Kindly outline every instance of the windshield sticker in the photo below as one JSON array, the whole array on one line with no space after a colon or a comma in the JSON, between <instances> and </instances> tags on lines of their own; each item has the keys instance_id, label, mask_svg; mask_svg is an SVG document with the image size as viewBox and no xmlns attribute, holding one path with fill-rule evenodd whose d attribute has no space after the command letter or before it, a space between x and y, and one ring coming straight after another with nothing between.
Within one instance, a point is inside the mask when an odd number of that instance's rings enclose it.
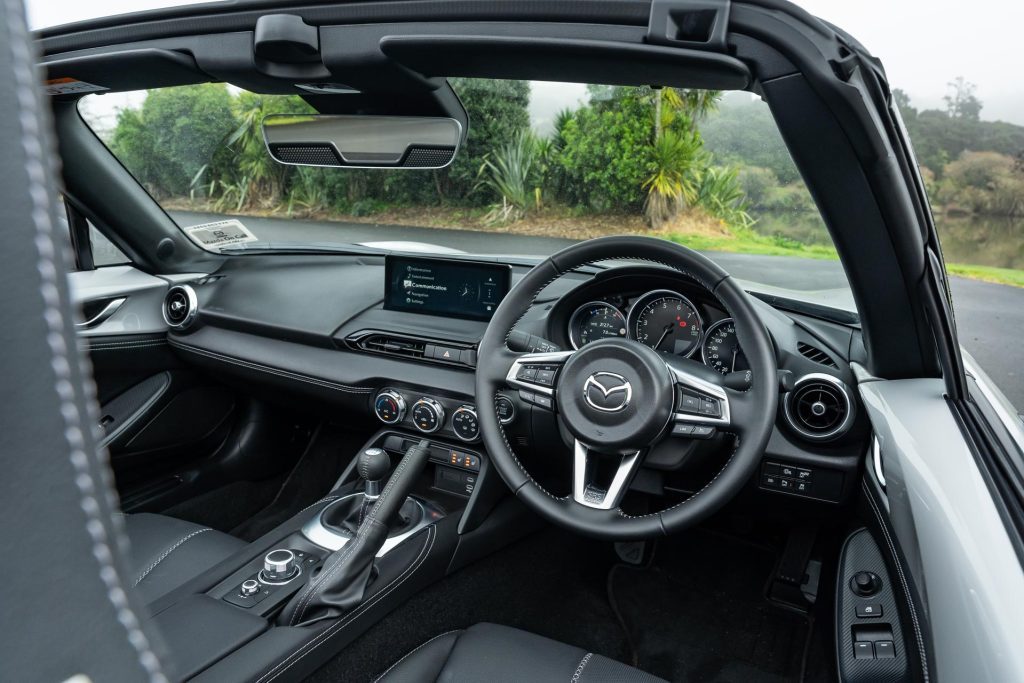
<instances>
[{"instance_id":1,"label":"windshield sticker","mask_svg":"<svg viewBox=\"0 0 1024 683\"><path fill-rule=\"evenodd\" d=\"M72 94L78 94L105 91L109 89L108 87L92 84L72 78L64 77L66 78L49 79L44 82L44 89L47 94L52 96Z\"/></svg>"},{"instance_id":2,"label":"windshield sticker","mask_svg":"<svg viewBox=\"0 0 1024 683\"><path fill-rule=\"evenodd\" d=\"M187 227L186 232L191 239L201 246L207 248L217 248L229 245L251 242L259 240L238 219L229 219Z\"/></svg>"}]
</instances>

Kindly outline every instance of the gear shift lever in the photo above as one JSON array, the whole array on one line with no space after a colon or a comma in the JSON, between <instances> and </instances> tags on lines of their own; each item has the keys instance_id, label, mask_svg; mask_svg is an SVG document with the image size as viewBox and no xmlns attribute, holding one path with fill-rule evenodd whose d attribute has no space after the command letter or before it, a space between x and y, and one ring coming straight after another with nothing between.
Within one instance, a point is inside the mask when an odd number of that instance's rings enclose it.
<instances>
[{"instance_id":1,"label":"gear shift lever","mask_svg":"<svg viewBox=\"0 0 1024 683\"><path fill-rule=\"evenodd\" d=\"M386 477L390 469L390 457L382 448L367 448L359 457L357 468L358 473L364 480L364 494L357 518L357 526L361 525L367 513L380 496L381 488L381 483Z\"/></svg>"},{"instance_id":2,"label":"gear shift lever","mask_svg":"<svg viewBox=\"0 0 1024 683\"><path fill-rule=\"evenodd\" d=\"M358 474L364 479L364 496L367 501L372 502L380 496L381 483L386 477L390 469L390 458L382 448L368 448L360 455L357 467Z\"/></svg>"}]
</instances>

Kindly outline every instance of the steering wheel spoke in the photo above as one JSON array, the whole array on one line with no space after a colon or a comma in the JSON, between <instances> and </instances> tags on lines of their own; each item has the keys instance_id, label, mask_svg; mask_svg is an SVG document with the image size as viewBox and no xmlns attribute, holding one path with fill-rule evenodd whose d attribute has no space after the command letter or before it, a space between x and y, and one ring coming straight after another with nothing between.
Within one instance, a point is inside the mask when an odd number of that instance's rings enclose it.
<instances>
[{"instance_id":1,"label":"steering wheel spoke","mask_svg":"<svg viewBox=\"0 0 1024 683\"><path fill-rule=\"evenodd\" d=\"M554 352L514 354L504 377L505 384L519 390L519 397L526 402L552 411L555 406L556 382L560 370L575 351L556 351Z\"/></svg>"},{"instance_id":2,"label":"steering wheel spoke","mask_svg":"<svg viewBox=\"0 0 1024 683\"><path fill-rule=\"evenodd\" d=\"M573 501L586 507L602 510L611 510L618 507L642 459L642 450L622 455L597 453L576 439L574 446L573 475Z\"/></svg>"},{"instance_id":3,"label":"steering wheel spoke","mask_svg":"<svg viewBox=\"0 0 1024 683\"><path fill-rule=\"evenodd\" d=\"M717 379L717 372L714 377L709 373L698 374L676 364L669 364L675 387L675 407L673 411L671 435L675 437L709 439L719 430L734 432L742 429L743 420L739 419L736 410L743 394L724 386Z\"/></svg>"}]
</instances>

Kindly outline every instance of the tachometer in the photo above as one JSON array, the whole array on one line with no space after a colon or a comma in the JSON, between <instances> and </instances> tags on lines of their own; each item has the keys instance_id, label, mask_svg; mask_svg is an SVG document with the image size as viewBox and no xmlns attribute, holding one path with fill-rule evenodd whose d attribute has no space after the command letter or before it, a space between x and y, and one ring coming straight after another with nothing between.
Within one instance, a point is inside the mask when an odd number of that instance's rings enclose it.
<instances>
[{"instance_id":1,"label":"tachometer","mask_svg":"<svg viewBox=\"0 0 1024 683\"><path fill-rule=\"evenodd\" d=\"M570 318L569 327L569 337L572 345L576 350L591 342L610 337L626 337L626 320L622 313L615 307L605 302L589 302L579 307Z\"/></svg>"},{"instance_id":2,"label":"tachometer","mask_svg":"<svg viewBox=\"0 0 1024 683\"><path fill-rule=\"evenodd\" d=\"M726 318L716 322L707 329L702 347L702 358L704 363L713 369L723 374L727 374L734 371L749 369L749 365L739 346L733 318Z\"/></svg>"},{"instance_id":3,"label":"tachometer","mask_svg":"<svg viewBox=\"0 0 1024 683\"><path fill-rule=\"evenodd\" d=\"M628 328L634 339L660 352L687 357L693 354L700 344L703 323L694 305L687 299L679 294L669 290L657 290L648 293L636 300L630 310L628 321Z\"/></svg>"}]
</instances>

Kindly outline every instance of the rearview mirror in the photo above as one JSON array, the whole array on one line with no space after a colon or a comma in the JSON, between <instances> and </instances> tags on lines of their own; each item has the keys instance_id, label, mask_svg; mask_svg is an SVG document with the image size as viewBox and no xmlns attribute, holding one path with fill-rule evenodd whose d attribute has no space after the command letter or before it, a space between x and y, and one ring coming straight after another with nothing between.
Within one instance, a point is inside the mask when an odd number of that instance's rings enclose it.
<instances>
[{"instance_id":1,"label":"rearview mirror","mask_svg":"<svg viewBox=\"0 0 1024 683\"><path fill-rule=\"evenodd\" d=\"M268 115L263 121L263 135L269 153L278 162L291 165L361 168L407 168L430 169L443 168L453 161L461 139L462 125L454 118L341 115Z\"/></svg>"}]
</instances>

